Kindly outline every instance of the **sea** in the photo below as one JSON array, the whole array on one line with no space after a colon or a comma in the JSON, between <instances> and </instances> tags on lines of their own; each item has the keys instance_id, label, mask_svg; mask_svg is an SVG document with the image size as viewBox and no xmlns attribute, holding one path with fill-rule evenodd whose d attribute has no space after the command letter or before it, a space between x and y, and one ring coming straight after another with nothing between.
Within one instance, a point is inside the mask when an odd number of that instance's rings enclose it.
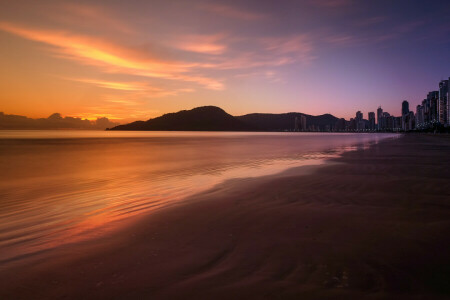
<instances>
[{"instance_id":1,"label":"sea","mask_svg":"<svg viewBox=\"0 0 450 300\"><path fill-rule=\"evenodd\" d=\"M0 266L18 262L29 257L69 243L97 238L119 227L140 215L182 203L189 196L209 189L227 180L244 180L248 178L276 174L293 167L325 164L329 158L339 157L343 152L366 148L386 138L396 138L397 134L353 133L309 133L287 132L278 133L220 132L179 132L87 131L65 130L42 131L34 130L2 130L0 134Z\"/></svg>"}]
</instances>

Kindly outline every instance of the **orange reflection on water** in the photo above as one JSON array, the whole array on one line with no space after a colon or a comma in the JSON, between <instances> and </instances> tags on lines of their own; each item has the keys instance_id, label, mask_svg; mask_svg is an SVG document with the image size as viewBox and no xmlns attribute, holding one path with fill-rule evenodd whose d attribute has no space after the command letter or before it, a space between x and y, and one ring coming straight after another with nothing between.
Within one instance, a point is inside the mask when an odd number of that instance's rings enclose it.
<instances>
[{"instance_id":1,"label":"orange reflection on water","mask_svg":"<svg viewBox=\"0 0 450 300\"><path fill-rule=\"evenodd\" d=\"M4 263L20 259L25 255L52 248L62 244L95 237L121 226L125 220L132 220L136 215L171 205L191 194L207 189L227 179L259 176L276 173L291 167L322 163L324 159L338 155L342 151L351 149L357 144L365 147L370 143L391 136L371 134L336 134L236 133L144 133L122 132L118 134L105 132L49 132L47 139L44 132L34 132L36 138L21 132L14 139L14 132L0 132L0 139L0 240L0 260Z\"/></svg>"}]
</instances>

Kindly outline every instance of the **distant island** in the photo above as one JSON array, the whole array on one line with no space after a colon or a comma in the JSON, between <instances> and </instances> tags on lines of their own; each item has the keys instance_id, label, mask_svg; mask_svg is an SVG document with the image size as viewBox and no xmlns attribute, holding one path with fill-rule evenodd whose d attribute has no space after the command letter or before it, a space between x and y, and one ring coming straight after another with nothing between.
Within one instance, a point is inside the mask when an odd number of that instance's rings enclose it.
<instances>
[{"instance_id":1,"label":"distant island","mask_svg":"<svg viewBox=\"0 0 450 300\"><path fill-rule=\"evenodd\" d=\"M62 117L60 113L55 113L46 118L39 118L35 119L20 115L6 114L0 111L0 130L25 130L29 129L36 130L61 129L80 129L103 130L112 126L116 126L120 123L112 122L107 117L98 118L94 120L83 119L75 117L68 117L70 116Z\"/></svg>"},{"instance_id":2,"label":"distant island","mask_svg":"<svg viewBox=\"0 0 450 300\"><path fill-rule=\"evenodd\" d=\"M315 116L294 112L278 114L262 113L254 113L241 116L232 116L219 107L213 106L204 106L188 110L184 110L174 113L170 113L145 121L136 121L128 124L120 125L107 130L125 130L158 131L330 131L340 119L330 114Z\"/></svg>"}]
</instances>

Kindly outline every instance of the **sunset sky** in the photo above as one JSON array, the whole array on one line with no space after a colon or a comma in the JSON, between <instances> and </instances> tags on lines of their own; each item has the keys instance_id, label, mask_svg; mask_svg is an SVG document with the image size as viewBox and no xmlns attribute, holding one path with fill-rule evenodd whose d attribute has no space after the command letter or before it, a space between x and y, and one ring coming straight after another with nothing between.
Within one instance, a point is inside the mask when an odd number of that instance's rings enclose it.
<instances>
[{"instance_id":1,"label":"sunset sky","mask_svg":"<svg viewBox=\"0 0 450 300\"><path fill-rule=\"evenodd\" d=\"M165 113L206 105L217 105L234 115L256 112L271 112L276 113L293 111L314 114L331 113L339 117L352 118L357 110L363 111L365 118L380 105L392 114L399 115L403 98L415 106L425 97L427 92L436 89L439 81L450 76L450 1L368 1L346 0L264 1L78 1L2 1L0 15L0 111L34 117L46 117L55 112L90 119L103 116L123 122L154 117Z\"/></svg>"}]
</instances>

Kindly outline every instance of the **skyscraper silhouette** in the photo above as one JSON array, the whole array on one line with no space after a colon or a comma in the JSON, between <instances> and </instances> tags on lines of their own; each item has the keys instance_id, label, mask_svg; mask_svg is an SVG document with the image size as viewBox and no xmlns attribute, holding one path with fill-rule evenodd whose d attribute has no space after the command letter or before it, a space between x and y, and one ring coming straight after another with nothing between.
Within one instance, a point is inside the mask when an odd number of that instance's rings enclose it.
<instances>
[{"instance_id":1,"label":"skyscraper silhouette","mask_svg":"<svg viewBox=\"0 0 450 300\"><path fill-rule=\"evenodd\" d=\"M379 130L383 129L382 123L383 111L383 110L380 105L379 108L377 110L377 125Z\"/></svg>"},{"instance_id":2,"label":"skyscraper silhouette","mask_svg":"<svg viewBox=\"0 0 450 300\"><path fill-rule=\"evenodd\" d=\"M405 114L409 114L409 105L408 101L404 100L402 103L402 116L407 115Z\"/></svg>"},{"instance_id":3,"label":"skyscraper silhouette","mask_svg":"<svg viewBox=\"0 0 450 300\"><path fill-rule=\"evenodd\" d=\"M447 80L442 80L439 84L439 90L438 111L438 121L442 124L447 124L448 122L447 110L448 102L448 89L449 81Z\"/></svg>"}]
</instances>

